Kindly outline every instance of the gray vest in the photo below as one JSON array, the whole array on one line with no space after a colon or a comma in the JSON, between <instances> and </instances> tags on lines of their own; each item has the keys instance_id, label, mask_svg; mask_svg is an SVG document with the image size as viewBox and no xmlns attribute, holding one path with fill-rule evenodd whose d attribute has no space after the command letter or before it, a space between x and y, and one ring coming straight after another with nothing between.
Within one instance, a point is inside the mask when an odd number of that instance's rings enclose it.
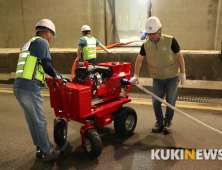
<instances>
[{"instance_id":1,"label":"gray vest","mask_svg":"<svg viewBox=\"0 0 222 170\"><path fill-rule=\"evenodd\" d=\"M171 49L172 39L173 37L171 36L162 34L156 46L149 38L144 44L144 48L146 53L147 63L148 61L148 67L149 73L152 78L161 79L166 79L175 77L179 75L180 74L180 70L178 62L175 54Z\"/></svg>"}]
</instances>

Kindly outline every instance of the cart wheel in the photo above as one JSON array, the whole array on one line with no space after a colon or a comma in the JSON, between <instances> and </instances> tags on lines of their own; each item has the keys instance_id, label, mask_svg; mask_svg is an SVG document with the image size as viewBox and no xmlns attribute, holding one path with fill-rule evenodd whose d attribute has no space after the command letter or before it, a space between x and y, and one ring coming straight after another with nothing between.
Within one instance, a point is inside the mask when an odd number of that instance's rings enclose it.
<instances>
[{"instance_id":1,"label":"cart wheel","mask_svg":"<svg viewBox=\"0 0 222 170\"><path fill-rule=\"evenodd\" d=\"M83 143L82 144L84 150L88 157L92 160L96 159L102 152L102 142L100 137L98 133L95 129L89 129L85 131L85 137L87 146L85 147Z\"/></svg>"},{"instance_id":2,"label":"cart wheel","mask_svg":"<svg viewBox=\"0 0 222 170\"><path fill-rule=\"evenodd\" d=\"M121 107L118 111L114 119L114 128L117 133L122 136L124 136L131 135L135 128L137 123L137 115L134 109L130 107Z\"/></svg>"},{"instance_id":3,"label":"cart wheel","mask_svg":"<svg viewBox=\"0 0 222 170\"><path fill-rule=\"evenodd\" d=\"M56 144L61 146L65 144L67 137L66 124L64 120L63 119L59 119L57 120L56 120L54 128L54 140Z\"/></svg>"}]
</instances>

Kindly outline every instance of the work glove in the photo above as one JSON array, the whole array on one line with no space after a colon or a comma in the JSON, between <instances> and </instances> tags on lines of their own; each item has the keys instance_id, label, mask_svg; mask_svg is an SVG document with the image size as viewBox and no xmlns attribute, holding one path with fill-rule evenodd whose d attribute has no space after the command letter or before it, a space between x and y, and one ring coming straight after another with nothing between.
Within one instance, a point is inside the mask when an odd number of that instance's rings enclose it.
<instances>
[{"instance_id":1,"label":"work glove","mask_svg":"<svg viewBox=\"0 0 222 170\"><path fill-rule=\"evenodd\" d=\"M131 78L130 83L133 85L137 84L135 83L139 84L138 80L139 76L136 74L135 73L133 78Z\"/></svg>"},{"instance_id":2,"label":"work glove","mask_svg":"<svg viewBox=\"0 0 222 170\"><path fill-rule=\"evenodd\" d=\"M62 80L68 82L72 82L66 77L62 76Z\"/></svg>"},{"instance_id":3,"label":"work glove","mask_svg":"<svg viewBox=\"0 0 222 170\"><path fill-rule=\"evenodd\" d=\"M62 83L63 86L66 87L66 83L68 82L72 82L66 77L61 75Z\"/></svg>"},{"instance_id":4,"label":"work glove","mask_svg":"<svg viewBox=\"0 0 222 170\"><path fill-rule=\"evenodd\" d=\"M60 76L56 74L56 77L53 77L53 79L62 79L61 76Z\"/></svg>"},{"instance_id":5,"label":"work glove","mask_svg":"<svg viewBox=\"0 0 222 170\"><path fill-rule=\"evenodd\" d=\"M179 78L179 84L184 85L186 80L186 74L184 73L180 73Z\"/></svg>"},{"instance_id":6,"label":"work glove","mask_svg":"<svg viewBox=\"0 0 222 170\"><path fill-rule=\"evenodd\" d=\"M62 80L66 82L71 82L68 78L62 75L60 75Z\"/></svg>"},{"instance_id":7,"label":"work glove","mask_svg":"<svg viewBox=\"0 0 222 170\"><path fill-rule=\"evenodd\" d=\"M66 82L72 82L66 77L61 75L61 76L56 74L56 77L53 77L53 79L60 79Z\"/></svg>"}]
</instances>

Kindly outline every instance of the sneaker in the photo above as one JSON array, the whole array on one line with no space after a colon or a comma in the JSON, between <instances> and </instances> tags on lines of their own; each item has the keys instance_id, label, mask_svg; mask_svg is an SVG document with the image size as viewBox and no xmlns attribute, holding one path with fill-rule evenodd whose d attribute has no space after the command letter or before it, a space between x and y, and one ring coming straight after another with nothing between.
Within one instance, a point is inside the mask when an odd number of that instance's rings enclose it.
<instances>
[{"instance_id":1,"label":"sneaker","mask_svg":"<svg viewBox=\"0 0 222 170\"><path fill-rule=\"evenodd\" d=\"M163 133L167 134L170 133L171 120L165 120L164 123Z\"/></svg>"},{"instance_id":2,"label":"sneaker","mask_svg":"<svg viewBox=\"0 0 222 170\"><path fill-rule=\"evenodd\" d=\"M154 133L158 133L162 132L163 128L164 128L163 121L159 120L157 120L157 121L152 129L153 134Z\"/></svg>"},{"instance_id":3,"label":"sneaker","mask_svg":"<svg viewBox=\"0 0 222 170\"><path fill-rule=\"evenodd\" d=\"M40 148L38 146L36 149L36 157L38 158L42 158L42 154L43 154Z\"/></svg>"},{"instance_id":4,"label":"sneaker","mask_svg":"<svg viewBox=\"0 0 222 170\"><path fill-rule=\"evenodd\" d=\"M42 154L42 158L43 162L48 162L55 161L59 159L63 156L63 151L59 151L61 150L57 151L54 151L50 154Z\"/></svg>"}]
</instances>

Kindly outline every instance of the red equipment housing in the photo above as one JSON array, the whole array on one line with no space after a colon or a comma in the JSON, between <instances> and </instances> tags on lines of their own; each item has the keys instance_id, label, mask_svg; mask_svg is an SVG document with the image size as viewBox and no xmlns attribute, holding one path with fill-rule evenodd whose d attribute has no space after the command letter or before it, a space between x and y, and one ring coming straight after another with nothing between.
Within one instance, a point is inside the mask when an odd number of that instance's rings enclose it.
<instances>
[{"instance_id":1,"label":"red equipment housing","mask_svg":"<svg viewBox=\"0 0 222 170\"><path fill-rule=\"evenodd\" d=\"M88 62L78 62L75 71L75 76L71 82L64 83L62 80L47 78L50 94L51 107L54 108L55 113L56 117L55 120L55 124L63 122L65 129L61 129L62 125L58 125L59 129L54 129L54 139L57 144L64 144L64 140L66 140L66 137L55 137L59 135L56 133L67 133L68 125L68 121L72 120L76 121L85 125L80 129L80 133L82 137L83 144L85 148L87 153L94 159L100 155L100 153L96 153L98 154L88 152L87 148L88 144L88 137L86 141L85 132L89 129L97 129L93 126L105 126L111 123L120 108L125 104L131 101L130 97L128 95L129 90L130 92L131 86L129 83L130 75L131 63L110 62L106 63L101 63L94 66L88 64ZM137 118L134 118L133 130L131 128L130 131L133 131L135 127ZM62 134L65 136L68 134ZM61 120L63 121L56 121Z\"/></svg>"}]
</instances>

